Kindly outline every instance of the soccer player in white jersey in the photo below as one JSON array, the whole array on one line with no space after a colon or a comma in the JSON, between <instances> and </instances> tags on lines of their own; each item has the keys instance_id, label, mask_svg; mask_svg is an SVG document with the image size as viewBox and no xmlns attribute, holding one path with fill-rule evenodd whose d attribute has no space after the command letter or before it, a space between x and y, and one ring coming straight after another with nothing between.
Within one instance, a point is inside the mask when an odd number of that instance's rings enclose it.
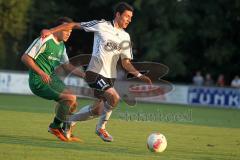
<instances>
[{"instance_id":1,"label":"soccer player in white jersey","mask_svg":"<svg viewBox=\"0 0 240 160\"><path fill-rule=\"evenodd\" d=\"M88 32L94 32L94 42L92 56L86 72L86 80L90 87L94 89L94 95L98 98L93 105L88 105L84 107L77 113L71 117L71 121L82 121L90 119L95 117L100 116L99 122L96 127L96 134L103 140L107 142L113 141L113 137L106 131L106 125L111 115L112 111L118 104L120 97L118 93L114 87L114 81L117 75L117 69L116 71L117 62L120 58L123 68L127 71L140 79L145 82L152 84L150 78L142 74L137 70L134 67L131 63L132 58L133 60L132 53L131 42L129 34L124 30L128 26L131 21L133 14L133 8L128 4L124 2L119 2L121 3L117 4L114 12L114 16L115 16L113 21L104 21L106 20L96 21L96 20L88 22L74 23L63 25L53 28L49 30L43 30L42 36L47 36L52 33L68 28L77 28L83 29Z\"/></svg>"}]
</instances>

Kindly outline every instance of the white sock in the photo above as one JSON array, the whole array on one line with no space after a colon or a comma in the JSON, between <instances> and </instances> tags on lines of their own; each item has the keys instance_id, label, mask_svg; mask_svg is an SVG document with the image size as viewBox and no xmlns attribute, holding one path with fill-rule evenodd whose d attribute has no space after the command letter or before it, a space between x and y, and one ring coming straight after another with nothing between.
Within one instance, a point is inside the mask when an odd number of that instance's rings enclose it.
<instances>
[{"instance_id":1,"label":"white sock","mask_svg":"<svg viewBox=\"0 0 240 160\"><path fill-rule=\"evenodd\" d=\"M97 125L97 129L101 128L104 129L106 128L107 121L108 121L112 113L112 106L111 106L106 102L105 101L103 112L101 116L100 117L99 121Z\"/></svg>"},{"instance_id":2,"label":"white sock","mask_svg":"<svg viewBox=\"0 0 240 160\"><path fill-rule=\"evenodd\" d=\"M75 124L75 121L84 121L89 120L95 118L95 117L91 112L91 105L87 105L80 109L80 111L72 115L69 120L72 121L73 124Z\"/></svg>"}]
</instances>

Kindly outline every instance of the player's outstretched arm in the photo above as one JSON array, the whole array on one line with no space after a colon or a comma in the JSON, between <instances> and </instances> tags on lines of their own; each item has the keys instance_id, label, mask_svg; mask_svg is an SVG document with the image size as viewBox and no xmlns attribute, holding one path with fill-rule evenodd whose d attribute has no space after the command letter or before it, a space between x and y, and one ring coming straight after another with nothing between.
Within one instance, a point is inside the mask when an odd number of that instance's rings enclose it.
<instances>
[{"instance_id":1,"label":"player's outstretched arm","mask_svg":"<svg viewBox=\"0 0 240 160\"><path fill-rule=\"evenodd\" d=\"M130 60L130 59L125 58L125 59L122 60L122 64L123 68L127 70L128 72L132 74L136 77L137 77L141 80L151 85L152 85L152 82L150 78L149 77L142 74L136 69L135 68L132 64Z\"/></svg>"},{"instance_id":2,"label":"player's outstretched arm","mask_svg":"<svg viewBox=\"0 0 240 160\"><path fill-rule=\"evenodd\" d=\"M80 29L80 23L72 22L70 23L65 23L50 29L43 29L41 32L41 37L45 38L46 37L54 33L65 30Z\"/></svg>"},{"instance_id":3,"label":"player's outstretched arm","mask_svg":"<svg viewBox=\"0 0 240 160\"><path fill-rule=\"evenodd\" d=\"M70 72L79 77L84 78L85 78L85 73L83 72L78 68L74 66L70 63L65 64L63 66L64 70L67 70L65 71Z\"/></svg>"},{"instance_id":4,"label":"player's outstretched arm","mask_svg":"<svg viewBox=\"0 0 240 160\"><path fill-rule=\"evenodd\" d=\"M34 71L39 75L40 75L44 83L50 83L51 79L49 75L47 74L41 69L37 66L35 62L31 57L26 54L23 54L23 56L21 58L22 61L28 68L33 70Z\"/></svg>"}]
</instances>

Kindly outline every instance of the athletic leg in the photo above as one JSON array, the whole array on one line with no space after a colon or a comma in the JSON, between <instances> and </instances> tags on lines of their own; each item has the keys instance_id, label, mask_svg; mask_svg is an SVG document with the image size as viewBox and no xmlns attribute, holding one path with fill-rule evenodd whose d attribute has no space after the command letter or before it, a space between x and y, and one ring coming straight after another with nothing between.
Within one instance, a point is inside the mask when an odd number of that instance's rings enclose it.
<instances>
[{"instance_id":1,"label":"athletic leg","mask_svg":"<svg viewBox=\"0 0 240 160\"><path fill-rule=\"evenodd\" d=\"M108 121L109 120L112 113L112 110L116 107L118 103L120 98L117 92L114 88L109 88L104 92L104 96L106 99L105 103L104 104L103 110L96 128L96 134L103 140L107 142L109 142L113 141L113 137L106 131L106 125Z\"/></svg>"}]
</instances>

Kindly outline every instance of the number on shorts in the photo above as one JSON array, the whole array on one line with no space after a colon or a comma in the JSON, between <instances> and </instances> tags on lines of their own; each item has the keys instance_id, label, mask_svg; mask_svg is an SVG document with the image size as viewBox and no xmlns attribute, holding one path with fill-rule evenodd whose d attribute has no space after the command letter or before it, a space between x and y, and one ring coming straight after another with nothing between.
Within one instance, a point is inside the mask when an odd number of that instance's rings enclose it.
<instances>
[{"instance_id":1,"label":"number on shorts","mask_svg":"<svg viewBox=\"0 0 240 160\"><path fill-rule=\"evenodd\" d=\"M100 79L97 83L102 89L106 84L106 82L102 79Z\"/></svg>"}]
</instances>

